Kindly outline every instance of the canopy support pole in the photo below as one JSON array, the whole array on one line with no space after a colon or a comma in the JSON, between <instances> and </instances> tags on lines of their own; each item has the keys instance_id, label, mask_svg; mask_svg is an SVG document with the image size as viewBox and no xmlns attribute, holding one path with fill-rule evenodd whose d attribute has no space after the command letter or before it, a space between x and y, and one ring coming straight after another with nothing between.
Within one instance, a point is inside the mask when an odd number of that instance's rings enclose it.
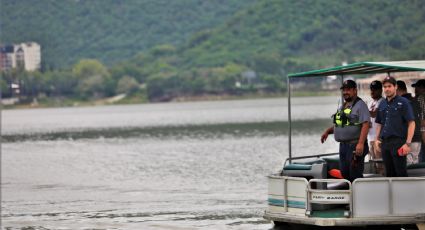
<instances>
[{"instance_id":1,"label":"canopy support pole","mask_svg":"<svg viewBox=\"0 0 425 230\"><path fill-rule=\"evenodd\" d=\"M344 99L343 92L341 89L340 91L341 96L340 101L340 105L342 105L343 107L344 103ZM341 76L341 88L344 82L344 75L343 74L339 75ZM339 109L338 107L337 110Z\"/></svg>"},{"instance_id":2,"label":"canopy support pole","mask_svg":"<svg viewBox=\"0 0 425 230\"><path fill-rule=\"evenodd\" d=\"M288 143L289 159L289 163L292 163L292 145L291 138L292 134L291 109L291 92L290 77L287 77L287 83L288 101Z\"/></svg>"}]
</instances>

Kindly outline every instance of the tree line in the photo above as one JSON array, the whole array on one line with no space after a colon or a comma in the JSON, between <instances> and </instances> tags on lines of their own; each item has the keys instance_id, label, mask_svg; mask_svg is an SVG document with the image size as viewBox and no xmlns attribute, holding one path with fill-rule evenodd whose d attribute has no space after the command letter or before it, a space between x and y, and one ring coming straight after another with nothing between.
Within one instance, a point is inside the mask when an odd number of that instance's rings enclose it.
<instances>
[{"instance_id":1,"label":"tree line","mask_svg":"<svg viewBox=\"0 0 425 230\"><path fill-rule=\"evenodd\" d=\"M222 67L197 68L181 71L163 60L157 60L151 55L164 55L162 49L170 49L171 45L154 48L149 56L141 54L129 61L116 64L108 68L98 60L92 59L82 59L69 69L44 71L28 72L18 68L10 71L1 73L0 85L3 98L14 97L19 97L23 103L31 102L35 99L52 98L64 98L87 101L100 99L117 95L124 94L130 97L136 95L142 99L150 101L167 101L180 97L187 97L211 95L238 95L262 93L282 93L285 89L284 77L263 72L256 72L244 65L229 63Z\"/></svg>"},{"instance_id":2,"label":"tree line","mask_svg":"<svg viewBox=\"0 0 425 230\"><path fill-rule=\"evenodd\" d=\"M135 95L150 101L172 100L177 97L208 95L241 95L251 93L279 93L285 91L285 76L290 73L338 65L345 62L425 59L425 51L420 47L425 47L425 1L381 0L336 1L318 0L271 0L251 1L244 5L240 0L224 1L208 1L190 0L173 2L167 5L167 1L59 1L47 0L46 16L53 20L42 20L36 16L46 3L41 1L30 7L24 7L34 2L28 0L18 1L0 0L7 11L1 15L4 38L29 39L26 29L46 42L41 44L46 51L43 56L48 63L44 64L41 72L32 73L16 70L2 74L1 87L3 96L8 97L13 93L10 82L21 82L21 96L26 97L61 97L88 100L107 97L119 94ZM28 9L27 15L35 15L31 23L25 24L25 18L14 14L23 13L15 7ZM202 12L211 12L202 17L190 14L194 7ZM104 6L115 10L110 14L104 15L102 10L93 10ZM62 4L72 4L64 12L56 10ZM82 16L80 24L69 18L76 15ZM75 64L64 64L67 57L77 60ZM143 36L148 30L153 37L147 38ZM94 57L98 60L84 59L82 57ZM63 64L55 67L56 59ZM126 18L127 24L118 18ZM147 5L151 10L146 13ZM87 29L81 30L81 24ZM60 49L52 53L53 48Z\"/></svg>"}]
</instances>

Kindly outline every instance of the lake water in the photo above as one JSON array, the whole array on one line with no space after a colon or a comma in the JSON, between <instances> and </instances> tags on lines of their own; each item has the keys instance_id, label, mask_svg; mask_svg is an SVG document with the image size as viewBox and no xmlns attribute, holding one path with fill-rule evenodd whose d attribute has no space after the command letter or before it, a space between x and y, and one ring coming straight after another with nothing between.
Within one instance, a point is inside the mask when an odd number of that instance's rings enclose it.
<instances>
[{"instance_id":1,"label":"lake water","mask_svg":"<svg viewBox=\"0 0 425 230\"><path fill-rule=\"evenodd\" d=\"M272 229L273 225L261 217L267 205L267 175L278 170L287 156L288 144L286 98L270 99L130 105L77 108L58 108L2 111L1 182L1 217L3 229ZM330 115L336 108L338 98L333 97L294 98L292 115L294 120L293 155L314 154L337 151L337 144L332 140L320 145L320 134L330 124Z\"/></svg>"}]
</instances>

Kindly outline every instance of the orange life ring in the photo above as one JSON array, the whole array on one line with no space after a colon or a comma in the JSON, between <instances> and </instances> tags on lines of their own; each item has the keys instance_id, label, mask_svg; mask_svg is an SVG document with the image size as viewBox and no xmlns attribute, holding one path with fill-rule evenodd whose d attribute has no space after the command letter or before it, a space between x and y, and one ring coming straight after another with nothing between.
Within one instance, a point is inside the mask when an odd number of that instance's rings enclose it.
<instances>
[{"instance_id":1,"label":"orange life ring","mask_svg":"<svg viewBox=\"0 0 425 230\"><path fill-rule=\"evenodd\" d=\"M331 177L340 179L344 179L342 175L340 170L336 169L332 169L328 171L328 173Z\"/></svg>"}]
</instances>

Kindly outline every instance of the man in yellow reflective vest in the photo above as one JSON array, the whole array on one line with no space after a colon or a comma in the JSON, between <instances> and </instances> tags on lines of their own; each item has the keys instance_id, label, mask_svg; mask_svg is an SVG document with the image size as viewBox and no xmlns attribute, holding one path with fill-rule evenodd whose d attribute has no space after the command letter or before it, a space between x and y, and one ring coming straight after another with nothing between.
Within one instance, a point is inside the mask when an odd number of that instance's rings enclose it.
<instances>
[{"instance_id":1,"label":"man in yellow reflective vest","mask_svg":"<svg viewBox=\"0 0 425 230\"><path fill-rule=\"evenodd\" d=\"M334 134L335 140L340 142L339 153L339 161L341 173L344 178L348 180L353 181L357 178L363 177L364 163L364 157L368 152L367 134L368 134L370 119L370 114L367 105L362 99L357 96L357 84L352 80L345 80L341 88L344 100L343 104L333 116L335 125L325 130L321 137L321 143L325 142L329 134Z\"/></svg>"}]
</instances>

